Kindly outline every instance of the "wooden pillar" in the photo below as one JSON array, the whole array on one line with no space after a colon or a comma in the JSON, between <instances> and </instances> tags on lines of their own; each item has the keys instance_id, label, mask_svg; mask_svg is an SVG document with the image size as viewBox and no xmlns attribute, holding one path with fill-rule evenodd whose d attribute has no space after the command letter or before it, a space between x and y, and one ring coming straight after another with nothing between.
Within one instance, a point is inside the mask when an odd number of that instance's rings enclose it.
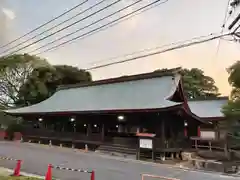
<instances>
[{"instance_id":1,"label":"wooden pillar","mask_svg":"<svg viewBox=\"0 0 240 180\"><path fill-rule=\"evenodd\" d=\"M161 124L161 135L162 143L165 144L165 124L164 119L162 119Z\"/></svg>"},{"instance_id":2,"label":"wooden pillar","mask_svg":"<svg viewBox=\"0 0 240 180\"><path fill-rule=\"evenodd\" d=\"M88 124L87 127L87 136L91 136L92 131L92 127L91 124Z\"/></svg>"},{"instance_id":3,"label":"wooden pillar","mask_svg":"<svg viewBox=\"0 0 240 180\"><path fill-rule=\"evenodd\" d=\"M105 128L104 124L102 124L101 135L101 140L104 141L105 133Z\"/></svg>"}]
</instances>

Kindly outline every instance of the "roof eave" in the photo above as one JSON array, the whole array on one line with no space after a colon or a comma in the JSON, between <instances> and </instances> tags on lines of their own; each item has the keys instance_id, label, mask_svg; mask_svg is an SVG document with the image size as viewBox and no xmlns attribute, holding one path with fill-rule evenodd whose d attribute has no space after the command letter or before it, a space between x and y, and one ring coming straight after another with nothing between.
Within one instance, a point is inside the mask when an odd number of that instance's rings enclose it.
<instances>
[{"instance_id":1,"label":"roof eave","mask_svg":"<svg viewBox=\"0 0 240 180\"><path fill-rule=\"evenodd\" d=\"M161 108L157 108L139 109L121 109L115 110L117 109L108 110L104 110L86 111L68 111L50 112L24 112L20 113L16 112L4 112L7 114L15 116L19 116L36 115L60 115L77 114L99 114L116 113L133 113L148 112L152 112L165 111L172 110L177 108L182 107L182 104L176 104L176 105L168 107Z\"/></svg>"}]
</instances>

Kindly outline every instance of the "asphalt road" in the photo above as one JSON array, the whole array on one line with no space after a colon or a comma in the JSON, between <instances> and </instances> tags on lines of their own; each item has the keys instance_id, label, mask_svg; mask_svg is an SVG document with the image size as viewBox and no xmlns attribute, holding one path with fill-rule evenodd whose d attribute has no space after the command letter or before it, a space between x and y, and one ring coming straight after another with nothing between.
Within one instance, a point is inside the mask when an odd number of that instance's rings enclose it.
<instances>
[{"instance_id":1,"label":"asphalt road","mask_svg":"<svg viewBox=\"0 0 240 180\"><path fill-rule=\"evenodd\" d=\"M70 168L95 170L96 180L141 180L141 174L145 173L184 180L223 180L230 179L235 180L240 179L239 177L233 177L221 175L217 173L209 173L193 171L189 171L165 165L150 163L146 163L138 161L102 155L94 153L84 153L79 151L75 151L71 149L50 147L34 144L20 143L4 142L0 142L0 156L9 157L23 160L22 171L39 175L45 175L49 163L52 164ZM90 180L90 175L86 173L58 170L53 170L53 176L65 180ZM0 160L0 166L8 168L14 168L16 163L14 161ZM149 178L149 177L144 180L156 180L156 178Z\"/></svg>"}]
</instances>

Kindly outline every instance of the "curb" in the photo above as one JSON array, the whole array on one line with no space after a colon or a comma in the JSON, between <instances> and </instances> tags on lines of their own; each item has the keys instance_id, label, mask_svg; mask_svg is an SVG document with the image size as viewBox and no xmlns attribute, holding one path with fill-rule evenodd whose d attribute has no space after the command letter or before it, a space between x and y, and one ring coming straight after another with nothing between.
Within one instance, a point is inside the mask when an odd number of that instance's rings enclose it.
<instances>
[{"instance_id":1,"label":"curb","mask_svg":"<svg viewBox=\"0 0 240 180\"><path fill-rule=\"evenodd\" d=\"M24 172L21 172L21 175L31 177L42 179L46 179L44 178L46 177L38 175ZM2 169L11 174L14 172L12 169L4 168L6 167L1 167Z\"/></svg>"},{"instance_id":2,"label":"curb","mask_svg":"<svg viewBox=\"0 0 240 180\"><path fill-rule=\"evenodd\" d=\"M177 168L185 170L198 172L211 173L219 173L217 174L229 177L240 177L240 176L239 172L238 174L230 174L218 172L214 171L206 170L197 169L184 167L185 166L174 166Z\"/></svg>"}]
</instances>

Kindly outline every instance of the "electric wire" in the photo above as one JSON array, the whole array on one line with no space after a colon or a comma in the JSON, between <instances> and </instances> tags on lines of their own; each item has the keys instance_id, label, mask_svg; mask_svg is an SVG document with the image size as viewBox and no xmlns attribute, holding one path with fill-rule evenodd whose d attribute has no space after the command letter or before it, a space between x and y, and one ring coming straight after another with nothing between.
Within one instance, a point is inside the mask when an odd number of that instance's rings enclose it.
<instances>
[{"instance_id":1,"label":"electric wire","mask_svg":"<svg viewBox=\"0 0 240 180\"><path fill-rule=\"evenodd\" d=\"M94 61L88 64L95 64L104 62L108 61L112 61L116 59L123 58L125 58L129 56L139 54L145 52L147 52L160 49L163 48L169 47L170 46L184 43L194 40L196 40L209 37L214 35L218 35L220 33L210 33L212 34L200 36L191 38L191 39L184 40L171 43L155 47L151 48L147 48L142 50L136 51L129 53L118 56L111 57L109 58L96 61Z\"/></svg>"},{"instance_id":2,"label":"electric wire","mask_svg":"<svg viewBox=\"0 0 240 180\"><path fill-rule=\"evenodd\" d=\"M161 1L162 0L155 0L155 1L148 4L142 7L141 7L138 9L124 15L114 20L109 22L109 23L103 25L90 31L75 37L69 40L63 42L55 46L49 48L43 51L36 54L34 55L37 55L48 52L52 50L54 50L64 45L72 42L79 39L89 35L90 34L102 29L103 28L104 28L127 17L148 7L157 3ZM165 3L169 0L165 0L164 3Z\"/></svg>"},{"instance_id":3,"label":"electric wire","mask_svg":"<svg viewBox=\"0 0 240 180\"><path fill-rule=\"evenodd\" d=\"M75 18L80 15L81 15L86 12L96 7L106 1L108 0L103 0L97 3L82 11L81 11L75 15L55 25L47 29L42 32L39 33L34 36L29 38L24 41L19 43L14 46L7 49L1 52L1 54L2 54L11 50L17 47L22 45L27 42L32 40L44 34L45 33L50 31L56 28L69 21Z\"/></svg>"},{"instance_id":4,"label":"electric wire","mask_svg":"<svg viewBox=\"0 0 240 180\"><path fill-rule=\"evenodd\" d=\"M91 23L81 28L76 30L76 31L69 33L55 40L50 42L35 49L27 53L29 54L41 49L52 44L72 35L76 34L76 33L92 26L93 25L98 23L118 13L120 13L120 12L125 10L137 4L138 3L142 2L144 0L138 0L134 2L133 3L122 8L102 18L98 19L98 20Z\"/></svg>"},{"instance_id":5,"label":"electric wire","mask_svg":"<svg viewBox=\"0 0 240 180\"><path fill-rule=\"evenodd\" d=\"M104 64L103 65L95 66L88 68L84 69L87 70L93 70L97 69L114 65L119 64L120 64L132 61L137 60L151 56L160 54L171 51L175 50L180 49L191 46L198 44L204 43L210 41L226 36L228 36L232 34L232 31L231 33L227 33L218 35L204 40L192 42L185 44L179 45L155 52L146 54L143 55L130 58L118 61Z\"/></svg>"},{"instance_id":6,"label":"electric wire","mask_svg":"<svg viewBox=\"0 0 240 180\"><path fill-rule=\"evenodd\" d=\"M223 24L221 30L221 34L225 33L224 32L225 26L227 22L228 18L230 4L231 0L228 0L226 9L224 17ZM221 38L219 38L217 45L215 54L214 58L217 59L219 52L221 44Z\"/></svg>"},{"instance_id":7,"label":"electric wire","mask_svg":"<svg viewBox=\"0 0 240 180\"><path fill-rule=\"evenodd\" d=\"M21 39L34 32L47 25L56 20L72 11L81 6L87 2L89 1L87 0L84 1L78 4L70 9L66 11L54 18L41 25L37 27L25 34L11 41L4 45L0 46L0 50L1 49Z\"/></svg>"},{"instance_id":8,"label":"electric wire","mask_svg":"<svg viewBox=\"0 0 240 180\"><path fill-rule=\"evenodd\" d=\"M88 19L88 18L97 14L114 5L120 2L121 1L123 0L117 0L112 3L106 6L105 7L98 10L89 15L84 17L79 20L72 23L54 32L44 37L29 44L14 51L9 53L10 54L6 56L8 56L13 54L19 51L31 46L44 40L64 30L69 28L70 27L79 23L84 20Z\"/></svg>"}]
</instances>

